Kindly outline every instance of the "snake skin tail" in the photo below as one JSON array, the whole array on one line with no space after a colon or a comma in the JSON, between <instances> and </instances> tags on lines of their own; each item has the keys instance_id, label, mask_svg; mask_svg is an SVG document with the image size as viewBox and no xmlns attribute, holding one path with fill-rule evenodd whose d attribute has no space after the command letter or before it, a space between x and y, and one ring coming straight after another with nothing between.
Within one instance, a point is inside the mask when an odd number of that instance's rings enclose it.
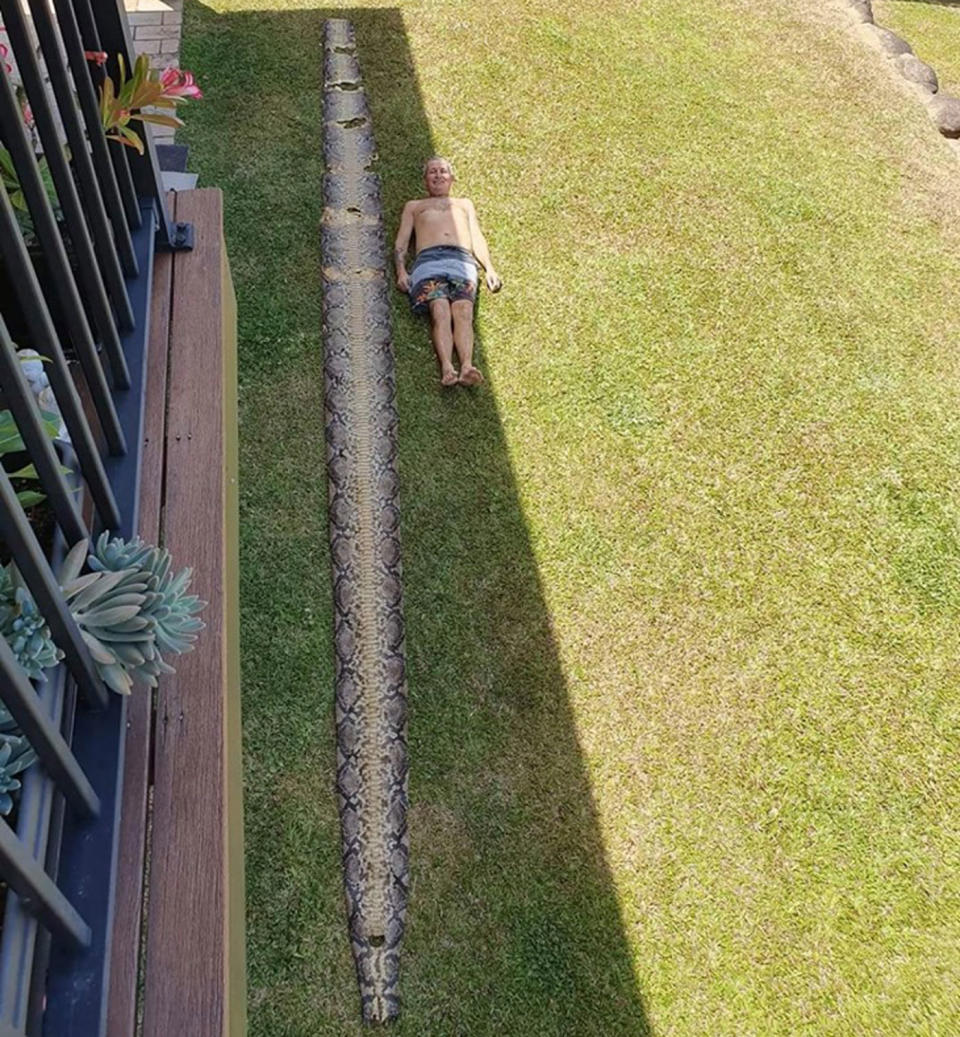
<instances>
[{"instance_id":1,"label":"snake skin tail","mask_svg":"<svg viewBox=\"0 0 960 1037\"><path fill-rule=\"evenodd\" d=\"M399 1015L399 964L409 882L409 846L407 830L407 720L397 468L395 382L385 244L379 178L368 170L376 154L351 24L340 18L325 23L324 62L324 212L321 233L324 297L325 428L329 495L329 523L333 576L337 751L336 785L340 812L343 868L350 938L356 964L364 1022L387 1022Z\"/></svg>"}]
</instances>

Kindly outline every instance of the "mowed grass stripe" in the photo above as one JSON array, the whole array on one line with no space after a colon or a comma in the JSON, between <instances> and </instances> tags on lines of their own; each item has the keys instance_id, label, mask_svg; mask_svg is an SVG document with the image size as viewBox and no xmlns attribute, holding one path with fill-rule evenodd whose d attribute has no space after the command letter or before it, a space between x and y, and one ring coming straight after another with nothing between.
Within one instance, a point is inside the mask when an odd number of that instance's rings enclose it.
<instances>
[{"instance_id":1,"label":"mowed grass stripe","mask_svg":"<svg viewBox=\"0 0 960 1037\"><path fill-rule=\"evenodd\" d=\"M832 16L808 4L609 2L576 11L554 2L465 6L436 2L338 8L357 23L390 213L415 192L426 152L450 153L480 213L506 290L480 303L480 358L491 384L483 394L439 395L424 329L396 305L410 676L414 873L402 1034L510 1033L815 1034L950 1032L958 982L957 753L958 453L957 166L917 106ZM208 99L191 109L187 134L196 168L227 191L228 237L241 302L245 718L252 1032L265 1035L354 1033L358 1009L342 915L335 806L319 342L319 11L188 7L184 63L200 74Z\"/></svg>"}]
</instances>

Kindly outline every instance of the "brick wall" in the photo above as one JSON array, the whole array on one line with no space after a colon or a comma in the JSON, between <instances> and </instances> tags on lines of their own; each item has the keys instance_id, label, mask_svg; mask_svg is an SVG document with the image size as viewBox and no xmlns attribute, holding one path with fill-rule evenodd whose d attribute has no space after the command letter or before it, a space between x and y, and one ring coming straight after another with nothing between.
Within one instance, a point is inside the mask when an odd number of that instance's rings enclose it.
<instances>
[{"instance_id":1,"label":"brick wall","mask_svg":"<svg viewBox=\"0 0 960 1037\"><path fill-rule=\"evenodd\" d=\"M179 65L179 57L182 17L182 0L124 0L133 37L134 48L137 52L149 55L152 67L161 69L170 65ZM153 138L158 143L172 143L175 131L169 127L151 126Z\"/></svg>"}]
</instances>

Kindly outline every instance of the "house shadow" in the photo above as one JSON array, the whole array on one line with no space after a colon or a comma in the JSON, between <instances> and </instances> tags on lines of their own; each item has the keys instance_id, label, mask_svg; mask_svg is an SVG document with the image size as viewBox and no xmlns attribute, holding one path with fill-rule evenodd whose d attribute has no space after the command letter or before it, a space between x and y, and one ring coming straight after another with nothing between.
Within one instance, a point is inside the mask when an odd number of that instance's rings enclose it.
<instances>
[{"instance_id":1,"label":"house shadow","mask_svg":"<svg viewBox=\"0 0 960 1037\"><path fill-rule=\"evenodd\" d=\"M497 410L495 382L478 391L441 391L425 327L397 294L394 308L410 714L412 884L402 965L404 1010L395 1032L414 1035L645 1035L650 1033L599 825L538 570ZM333 779L331 604L325 528L322 409L301 424L288 419L291 397L318 405L322 385L319 258L322 32L325 17L349 17L355 27L378 148L389 241L404 201L421 193L420 165L435 150L399 7L221 13L187 0L183 60L204 86L207 99L189 113L190 168L225 191L228 245L238 294L243 438L266 445L242 452L242 587L251 1034L344 1033L360 1016L342 903ZM310 588L318 589L313 629L322 663L298 672L264 618L280 599L293 611ZM270 499L270 530L258 526L264 460L301 464L317 514L297 514L303 500ZM312 542L301 590L251 576L288 544ZM477 363L484 368L482 319L478 325ZM303 787L309 789L309 811L293 802Z\"/></svg>"}]
</instances>

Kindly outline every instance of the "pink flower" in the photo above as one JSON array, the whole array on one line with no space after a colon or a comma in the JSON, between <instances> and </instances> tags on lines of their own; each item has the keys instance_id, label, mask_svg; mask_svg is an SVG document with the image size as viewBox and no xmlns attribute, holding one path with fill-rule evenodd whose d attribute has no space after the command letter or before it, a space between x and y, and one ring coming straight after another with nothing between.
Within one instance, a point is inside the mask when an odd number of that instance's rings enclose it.
<instances>
[{"instance_id":1,"label":"pink flower","mask_svg":"<svg viewBox=\"0 0 960 1037\"><path fill-rule=\"evenodd\" d=\"M84 55L85 59L94 63L98 66L103 66L106 62L108 58L107 52L103 51L95 51L85 50Z\"/></svg>"},{"instance_id":2,"label":"pink flower","mask_svg":"<svg viewBox=\"0 0 960 1037\"><path fill-rule=\"evenodd\" d=\"M0 60L3 60L3 64L8 75L13 75L13 69L11 64L5 60L10 51L6 44L0 43ZM3 26L0 26L0 31L3 31Z\"/></svg>"},{"instance_id":3,"label":"pink flower","mask_svg":"<svg viewBox=\"0 0 960 1037\"><path fill-rule=\"evenodd\" d=\"M164 96L175 98L201 99L203 95L195 80L193 73L188 71L179 69L173 66L167 66L160 75L159 81L163 89Z\"/></svg>"},{"instance_id":4,"label":"pink flower","mask_svg":"<svg viewBox=\"0 0 960 1037\"><path fill-rule=\"evenodd\" d=\"M22 114L24 122L28 129L32 129L35 121L30 104L26 101L22 107Z\"/></svg>"}]
</instances>

